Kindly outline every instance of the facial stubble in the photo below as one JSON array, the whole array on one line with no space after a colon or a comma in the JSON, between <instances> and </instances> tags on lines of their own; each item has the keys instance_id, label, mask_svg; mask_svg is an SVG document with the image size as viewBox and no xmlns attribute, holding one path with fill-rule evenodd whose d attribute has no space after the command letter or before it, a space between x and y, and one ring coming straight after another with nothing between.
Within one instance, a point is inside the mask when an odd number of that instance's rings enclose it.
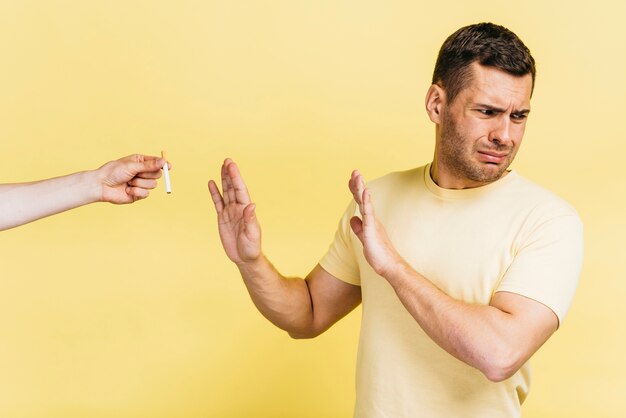
<instances>
[{"instance_id":1,"label":"facial stubble","mask_svg":"<svg viewBox=\"0 0 626 418\"><path fill-rule=\"evenodd\" d=\"M506 151L508 153L507 160L501 164L484 163L471 158L478 153L477 142L470 142L459 130L458 124L450 117L447 114L443 119L441 127L440 144L440 160L450 173L456 177L480 183L489 183L497 180L502 177L505 172L512 161L514 154L510 148L499 144L490 143L481 149L485 150L490 150L500 152Z\"/></svg>"}]
</instances>

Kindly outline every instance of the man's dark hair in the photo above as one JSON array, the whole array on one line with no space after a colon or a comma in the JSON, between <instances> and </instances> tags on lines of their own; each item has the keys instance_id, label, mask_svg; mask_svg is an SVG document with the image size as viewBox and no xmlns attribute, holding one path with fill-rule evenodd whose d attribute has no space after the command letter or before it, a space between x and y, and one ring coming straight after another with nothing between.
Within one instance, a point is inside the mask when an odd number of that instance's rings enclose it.
<instances>
[{"instance_id":1,"label":"man's dark hair","mask_svg":"<svg viewBox=\"0 0 626 418\"><path fill-rule=\"evenodd\" d=\"M447 38L439 52L432 80L433 84L439 84L446 91L448 102L452 103L454 99L470 80L472 75L470 66L474 61L484 66L495 67L515 76L532 75L532 86L534 90L536 70L534 58L519 37L505 27L491 23L479 23L461 28Z\"/></svg>"}]
</instances>

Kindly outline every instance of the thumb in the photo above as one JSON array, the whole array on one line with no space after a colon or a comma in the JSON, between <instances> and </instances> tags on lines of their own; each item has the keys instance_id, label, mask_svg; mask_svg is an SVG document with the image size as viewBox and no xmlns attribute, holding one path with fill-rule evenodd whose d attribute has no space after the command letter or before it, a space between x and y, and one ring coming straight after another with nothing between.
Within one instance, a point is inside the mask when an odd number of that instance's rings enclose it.
<instances>
[{"instance_id":1,"label":"thumb","mask_svg":"<svg viewBox=\"0 0 626 418\"><path fill-rule=\"evenodd\" d=\"M255 212L256 206L254 203L250 203L244 208L243 215L244 222L247 224L251 224L252 223L256 220L256 216Z\"/></svg>"},{"instance_id":2,"label":"thumb","mask_svg":"<svg viewBox=\"0 0 626 418\"><path fill-rule=\"evenodd\" d=\"M244 232L248 239L252 240L252 241L260 239L260 228L256 217L255 210L256 206L253 202L245 207L243 212Z\"/></svg>"},{"instance_id":3,"label":"thumb","mask_svg":"<svg viewBox=\"0 0 626 418\"><path fill-rule=\"evenodd\" d=\"M359 217L355 216L350 219L350 225L352 230L362 243L363 243L363 223L362 221Z\"/></svg>"},{"instance_id":4,"label":"thumb","mask_svg":"<svg viewBox=\"0 0 626 418\"><path fill-rule=\"evenodd\" d=\"M166 163L165 159L161 158L154 158L146 159L142 155L141 161L131 161L127 163L127 169L135 174L143 172L152 172L160 170Z\"/></svg>"}]
</instances>

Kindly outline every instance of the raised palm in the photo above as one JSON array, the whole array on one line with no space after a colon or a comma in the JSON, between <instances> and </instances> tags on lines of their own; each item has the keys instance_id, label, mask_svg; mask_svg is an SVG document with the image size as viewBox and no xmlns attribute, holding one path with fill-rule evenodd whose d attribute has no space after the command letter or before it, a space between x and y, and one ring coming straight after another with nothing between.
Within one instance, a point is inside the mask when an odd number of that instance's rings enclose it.
<instances>
[{"instance_id":1,"label":"raised palm","mask_svg":"<svg viewBox=\"0 0 626 418\"><path fill-rule=\"evenodd\" d=\"M350 224L352 229L363 245L364 256L372 268L380 275L384 276L398 265L401 259L390 240L383 225L378 220L375 215L370 193L365 186L362 176L356 169L352 174L349 183L349 188L357 205L362 218L356 216L350 219Z\"/></svg>"},{"instance_id":2,"label":"raised palm","mask_svg":"<svg viewBox=\"0 0 626 418\"><path fill-rule=\"evenodd\" d=\"M261 254L261 230L255 215L255 205L251 203L249 195L240 173L235 163L227 158L222 165L221 173L223 194L221 194L215 182L211 180L208 185L217 213L220 238L225 251L230 260L238 264L253 261L259 258Z\"/></svg>"}]
</instances>

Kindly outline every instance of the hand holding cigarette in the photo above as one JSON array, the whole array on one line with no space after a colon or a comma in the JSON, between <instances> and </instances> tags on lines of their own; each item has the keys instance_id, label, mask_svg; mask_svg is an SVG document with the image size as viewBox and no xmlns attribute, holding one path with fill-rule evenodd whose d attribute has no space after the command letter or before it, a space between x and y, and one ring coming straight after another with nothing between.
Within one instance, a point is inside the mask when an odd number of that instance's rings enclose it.
<instances>
[{"instance_id":1,"label":"hand holding cigarette","mask_svg":"<svg viewBox=\"0 0 626 418\"><path fill-rule=\"evenodd\" d=\"M165 159L154 156L148 156L136 154L121 159L109 162L97 170L101 177L102 191L101 201L119 204L131 203L149 196L149 191L157 186L157 179L161 177L161 169L170 165Z\"/></svg>"},{"instance_id":2,"label":"hand holding cigarette","mask_svg":"<svg viewBox=\"0 0 626 418\"><path fill-rule=\"evenodd\" d=\"M0 231L18 226L42 218L95 202L108 202L116 204L127 204L148 197L149 191L157 186L157 179L161 177L161 168L167 173L171 167L165 159L154 156L135 154L105 164L98 169L69 174L64 176L26 183L0 184Z\"/></svg>"}]
</instances>

